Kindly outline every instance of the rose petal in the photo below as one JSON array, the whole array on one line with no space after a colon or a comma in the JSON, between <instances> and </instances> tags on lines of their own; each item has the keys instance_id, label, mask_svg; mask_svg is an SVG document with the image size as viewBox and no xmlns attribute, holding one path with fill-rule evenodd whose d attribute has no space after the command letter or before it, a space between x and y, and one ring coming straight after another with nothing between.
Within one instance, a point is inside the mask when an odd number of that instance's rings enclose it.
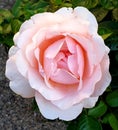
<instances>
[{"instance_id":1,"label":"rose petal","mask_svg":"<svg viewBox=\"0 0 118 130\"><path fill-rule=\"evenodd\" d=\"M101 80L96 84L95 89L93 95L94 96L98 96L103 94L103 93L106 89L110 83L111 81L111 76L109 72L109 58L107 54L103 57L101 64L101 68L102 74Z\"/></svg>"},{"instance_id":2,"label":"rose petal","mask_svg":"<svg viewBox=\"0 0 118 130\"><path fill-rule=\"evenodd\" d=\"M60 108L61 109L67 109L75 104L79 103L83 100L87 98L88 98L93 94L96 83L101 79L102 73L101 75L101 70L100 66L97 66L95 69L93 75L92 73L92 77L85 79L81 80L83 81L80 80L80 84L78 86L78 90L75 89L70 92L68 92L68 93L65 97L60 99L61 100L57 100L53 101L53 105L54 104Z\"/></svg>"},{"instance_id":3,"label":"rose petal","mask_svg":"<svg viewBox=\"0 0 118 130\"><path fill-rule=\"evenodd\" d=\"M15 62L18 70L24 77L27 77L27 73L30 66L29 65L26 59L25 60L25 55L24 55L22 50L20 50L16 53L16 57L17 57Z\"/></svg>"},{"instance_id":4,"label":"rose petal","mask_svg":"<svg viewBox=\"0 0 118 130\"><path fill-rule=\"evenodd\" d=\"M33 27L34 25L33 21L31 20L26 20L21 26L19 32L23 32L23 31Z\"/></svg>"},{"instance_id":5,"label":"rose petal","mask_svg":"<svg viewBox=\"0 0 118 130\"><path fill-rule=\"evenodd\" d=\"M20 49L18 48L19 47L13 46L9 49L9 55L8 53L9 57L11 57L16 54L16 52Z\"/></svg>"},{"instance_id":6,"label":"rose petal","mask_svg":"<svg viewBox=\"0 0 118 130\"><path fill-rule=\"evenodd\" d=\"M97 102L98 98L99 97L91 97L84 99L82 102L84 108L90 108L94 107L96 102Z\"/></svg>"},{"instance_id":7,"label":"rose petal","mask_svg":"<svg viewBox=\"0 0 118 130\"><path fill-rule=\"evenodd\" d=\"M33 67L37 68L38 63L35 56L34 52L36 47L32 44L28 44L30 45L27 45L26 52L25 50L26 58L29 64Z\"/></svg>"},{"instance_id":8,"label":"rose petal","mask_svg":"<svg viewBox=\"0 0 118 130\"><path fill-rule=\"evenodd\" d=\"M83 7L77 7L75 8L73 13L77 16L78 20L79 18L84 25L84 22L88 22L89 24L88 33L94 35L95 34L96 36L97 33L98 25L95 17L87 8ZM84 29L87 29L85 25Z\"/></svg>"},{"instance_id":9,"label":"rose petal","mask_svg":"<svg viewBox=\"0 0 118 130\"><path fill-rule=\"evenodd\" d=\"M83 53L84 53L83 49L80 47L79 43L78 43L75 41L73 41L75 40L69 37L66 37L66 40L69 51L75 55L73 55L69 56L68 59L68 64L69 68L73 74L74 73L76 75L81 77L82 79L84 68L84 57Z\"/></svg>"},{"instance_id":10,"label":"rose petal","mask_svg":"<svg viewBox=\"0 0 118 130\"><path fill-rule=\"evenodd\" d=\"M45 56L46 58L50 58L53 59L57 54L61 48L64 43L64 39L61 39L55 42L51 45L45 50Z\"/></svg>"},{"instance_id":11,"label":"rose petal","mask_svg":"<svg viewBox=\"0 0 118 130\"><path fill-rule=\"evenodd\" d=\"M35 99L36 97L36 101L39 107L40 111L44 117L48 119L53 119L51 120L58 118L62 120L68 121L71 120L75 119L81 112L83 107L83 106L82 104L78 104L73 106L70 108L66 110L62 110L57 107L50 102L50 101L43 98L40 94L36 92Z\"/></svg>"},{"instance_id":12,"label":"rose petal","mask_svg":"<svg viewBox=\"0 0 118 130\"><path fill-rule=\"evenodd\" d=\"M57 83L64 84L75 84L79 83L79 79L78 79L73 75L67 71L62 69L57 69L55 73L52 74L54 75L51 75L50 79L55 82Z\"/></svg>"},{"instance_id":13,"label":"rose petal","mask_svg":"<svg viewBox=\"0 0 118 130\"><path fill-rule=\"evenodd\" d=\"M14 38L14 42L16 46L17 44L17 47L23 49L21 48L25 48L26 45L32 42L32 38L36 30L34 29L30 29L32 28L25 30L21 33L20 32L15 34Z\"/></svg>"},{"instance_id":14,"label":"rose petal","mask_svg":"<svg viewBox=\"0 0 118 130\"><path fill-rule=\"evenodd\" d=\"M13 91L19 95L20 95L25 98L29 98L34 96L34 91L30 86L27 79L26 79L19 73L15 63L16 58L14 57L12 57L7 61L6 66L6 71L5 73L7 77L11 80L10 83L10 87Z\"/></svg>"},{"instance_id":15,"label":"rose petal","mask_svg":"<svg viewBox=\"0 0 118 130\"><path fill-rule=\"evenodd\" d=\"M40 93L41 93L42 97L43 96L48 100L57 100L64 97L65 95L66 94L62 91L58 91L60 90L56 89L57 88L52 86L51 88L50 86L48 87L44 80L41 76L37 71L38 70L32 69L31 68L28 72L28 79L31 86L31 87Z\"/></svg>"},{"instance_id":16,"label":"rose petal","mask_svg":"<svg viewBox=\"0 0 118 130\"><path fill-rule=\"evenodd\" d=\"M84 62L85 66L82 67L86 68L84 74L89 77L90 75L91 77L91 73L92 75L94 68L95 63L96 65L97 60L96 53L93 51L95 51L92 44L90 39L83 37L85 36L77 35L79 36L71 34L71 37L75 39L79 44L83 48L84 56ZM82 50L80 49L78 48L78 50Z\"/></svg>"}]
</instances>

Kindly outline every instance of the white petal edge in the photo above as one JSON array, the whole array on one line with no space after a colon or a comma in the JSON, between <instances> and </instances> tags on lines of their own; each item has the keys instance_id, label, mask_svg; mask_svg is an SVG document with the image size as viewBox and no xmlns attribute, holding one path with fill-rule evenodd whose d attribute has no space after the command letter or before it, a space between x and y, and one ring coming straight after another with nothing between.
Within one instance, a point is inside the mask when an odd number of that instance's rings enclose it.
<instances>
[{"instance_id":1,"label":"white petal edge","mask_svg":"<svg viewBox=\"0 0 118 130\"><path fill-rule=\"evenodd\" d=\"M99 96L103 94L103 93L106 89L110 83L111 81L111 76L109 70L109 58L107 54L103 57L101 64L101 68L102 74L101 80L96 84L94 92L92 95L93 96Z\"/></svg>"},{"instance_id":2,"label":"white petal edge","mask_svg":"<svg viewBox=\"0 0 118 130\"><path fill-rule=\"evenodd\" d=\"M12 90L17 94L23 96L21 97L27 98L34 97L34 94L35 92L30 86L27 79L26 79L19 73L15 63L15 57L12 57L7 61L6 66L6 70L5 74L8 79L10 80L10 84L9 85Z\"/></svg>"},{"instance_id":3,"label":"white petal edge","mask_svg":"<svg viewBox=\"0 0 118 130\"><path fill-rule=\"evenodd\" d=\"M87 98L82 101L82 103L85 109L86 108L90 108L94 107L98 99L98 97L91 97Z\"/></svg>"},{"instance_id":4,"label":"white petal edge","mask_svg":"<svg viewBox=\"0 0 118 130\"><path fill-rule=\"evenodd\" d=\"M47 100L38 93L36 92L35 96L36 100L37 103L40 110L40 111L45 118L54 120L54 119L58 118L62 120L69 121L75 119L82 111L83 106L82 104L78 104L73 106L66 110L62 110L57 107L54 105L48 100Z\"/></svg>"}]
</instances>

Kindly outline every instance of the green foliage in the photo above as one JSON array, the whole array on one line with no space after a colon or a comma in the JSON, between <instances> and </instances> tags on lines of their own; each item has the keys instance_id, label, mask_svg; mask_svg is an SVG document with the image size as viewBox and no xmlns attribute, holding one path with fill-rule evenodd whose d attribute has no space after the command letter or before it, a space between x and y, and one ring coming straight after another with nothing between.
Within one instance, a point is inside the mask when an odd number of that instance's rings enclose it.
<instances>
[{"instance_id":1,"label":"green foliage","mask_svg":"<svg viewBox=\"0 0 118 130\"><path fill-rule=\"evenodd\" d=\"M115 116L115 115L111 113L112 114L109 114L108 120L110 125L113 130L118 130L118 121Z\"/></svg>"},{"instance_id":2,"label":"green foliage","mask_svg":"<svg viewBox=\"0 0 118 130\"><path fill-rule=\"evenodd\" d=\"M118 0L100 0L100 4L105 8L110 10L118 7Z\"/></svg>"},{"instance_id":3,"label":"green foliage","mask_svg":"<svg viewBox=\"0 0 118 130\"><path fill-rule=\"evenodd\" d=\"M85 114L80 114L82 115L78 118L79 119L75 121L70 123L68 126L67 130L102 130L102 126L101 126L100 122L91 116L89 116Z\"/></svg>"},{"instance_id":4,"label":"green foliage","mask_svg":"<svg viewBox=\"0 0 118 130\"><path fill-rule=\"evenodd\" d=\"M73 7L79 6L83 6L89 9L96 7L99 1L100 0L72 0Z\"/></svg>"},{"instance_id":5,"label":"green foliage","mask_svg":"<svg viewBox=\"0 0 118 130\"><path fill-rule=\"evenodd\" d=\"M98 22L102 21L103 19L104 18L105 18L109 11L106 9L101 7L98 7L91 9L91 12L95 15Z\"/></svg>"},{"instance_id":6,"label":"green foliage","mask_svg":"<svg viewBox=\"0 0 118 130\"><path fill-rule=\"evenodd\" d=\"M118 107L118 90L116 90L112 92L107 95L106 100L108 104L112 107Z\"/></svg>"},{"instance_id":7,"label":"green foliage","mask_svg":"<svg viewBox=\"0 0 118 130\"><path fill-rule=\"evenodd\" d=\"M13 33L17 33L17 32L19 29L22 23L21 21L17 19L13 19L11 22L11 26L12 30Z\"/></svg>"},{"instance_id":8,"label":"green foliage","mask_svg":"<svg viewBox=\"0 0 118 130\"><path fill-rule=\"evenodd\" d=\"M95 107L88 110L88 115L92 116L97 118L102 116L106 113L107 109L107 105L102 101L100 101Z\"/></svg>"},{"instance_id":9,"label":"green foliage","mask_svg":"<svg viewBox=\"0 0 118 130\"><path fill-rule=\"evenodd\" d=\"M80 117L78 121L78 126L77 130L102 130L101 123L100 125L99 121L94 118L90 116L84 115L80 116Z\"/></svg>"}]
</instances>

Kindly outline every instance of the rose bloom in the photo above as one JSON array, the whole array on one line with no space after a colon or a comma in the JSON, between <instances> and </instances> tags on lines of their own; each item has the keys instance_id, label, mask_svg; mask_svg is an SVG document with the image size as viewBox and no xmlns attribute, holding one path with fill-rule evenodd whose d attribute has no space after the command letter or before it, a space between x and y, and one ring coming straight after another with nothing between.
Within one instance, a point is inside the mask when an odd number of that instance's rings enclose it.
<instances>
[{"instance_id":1,"label":"rose bloom","mask_svg":"<svg viewBox=\"0 0 118 130\"><path fill-rule=\"evenodd\" d=\"M11 47L9 51L9 58L6 64L6 75L10 82L10 88L16 93L20 95L25 98L35 97L37 103L41 113L45 118L50 119L54 119L58 118L67 121L75 119L82 111L83 108L90 108L94 106L97 101L99 96L105 91L111 81L111 77L109 73L109 56L108 58L109 49L104 43L103 39L97 34L98 26L96 19L92 13L87 9L83 7L77 7L74 9L64 7L53 13L48 12L42 13L37 14L33 16L28 20L23 23L18 33L15 34L14 39L14 46Z\"/></svg>"}]
</instances>

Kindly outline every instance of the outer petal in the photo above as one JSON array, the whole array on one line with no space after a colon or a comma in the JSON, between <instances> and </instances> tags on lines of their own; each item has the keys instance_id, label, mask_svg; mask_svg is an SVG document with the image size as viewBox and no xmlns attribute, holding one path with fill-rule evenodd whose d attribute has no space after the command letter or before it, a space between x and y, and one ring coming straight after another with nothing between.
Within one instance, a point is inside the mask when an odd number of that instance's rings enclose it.
<instances>
[{"instance_id":1,"label":"outer petal","mask_svg":"<svg viewBox=\"0 0 118 130\"><path fill-rule=\"evenodd\" d=\"M20 49L18 47L14 46L12 46L9 51L9 55L8 53L9 57L10 57L16 54L16 52Z\"/></svg>"},{"instance_id":2,"label":"outer petal","mask_svg":"<svg viewBox=\"0 0 118 130\"><path fill-rule=\"evenodd\" d=\"M18 70L23 76L27 78L27 73L30 66L28 62L25 57L24 52L21 50L20 50L16 53L15 57L16 56L15 62Z\"/></svg>"},{"instance_id":3,"label":"outer petal","mask_svg":"<svg viewBox=\"0 0 118 130\"><path fill-rule=\"evenodd\" d=\"M81 20L81 22L86 22L87 21L89 25L88 28L89 26L88 31L88 33L94 35L92 34L97 34L98 25L95 17L87 8L81 7L76 7L74 10L74 15L75 13L79 20L80 18Z\"/></svg>"},{"instance_id":4,"label":"outer petal","mask_svg":"<svg viewBox=\"0 0 118 130\"><path fill-rule=\"evenodd\" d=\"M106 53L104 57L103 58L103 59L101 63L101 66L102 76L100 81L96 84L94 92L92 96L99 96L103 94L103 93L106 89L110 83L111 81L111 76L109 72L109 58L107 54Z\"/></svg>"},{"instance_id":5,"label":"outer petal","mask_svg":"<svg viewBox=\"0 0 118 130\"><path fill-rule=\"evenodd\" d=\"M36 28L28 28L28 29L21 32L16 33L13 39L15 44L16 45L20 48L25 48L26 45L32 42L32 38L35 34L36 32Z\"/></svg>"},{"instance_id":6,"label":"outer petal","mask_svg":"<svg viewBox=\"0 0 118 130\"><path fill-rule=\"evenodd\" d=\"M30 86L27 79L26 79L19 73L15 63L16 58L14 57L16 56L12 57L7 61L6 66L6 71L5 73L7 77L11 80L10 83L10 87L13 91L19 95L23 96L21 97L29 98L34 96L34 91Z\"/></svg>"},{"instance_id":7,"label":"outer petal","mask_svg":"<svg viewBox=\"0 0 118 130\"><path fill-rule=\"evenodd\" d=\"M98 98L99 97L91 97L84 99L82 102L82 103L85 109L86 108L90 108L94 107L96 102L97 102Z\"/></svg>"},{"instance_id":8,"label":"outer petal","mask_svg":"<svg viewBox=\"0 0 118 130\"><path fill-rule=\"evenodd\" d=\"M83 106L82 104L78 104L73 106L66 110L62 110L57 107L54 105L48 100L47 100L43 97L37 92L36 91L35 99L36 97L36 101L40 110L40 111L44 117L50 119L54 119L59 118L59 119L67 121L75 119L81 112L83 107Z\"/></svg>"}]
</instances>

